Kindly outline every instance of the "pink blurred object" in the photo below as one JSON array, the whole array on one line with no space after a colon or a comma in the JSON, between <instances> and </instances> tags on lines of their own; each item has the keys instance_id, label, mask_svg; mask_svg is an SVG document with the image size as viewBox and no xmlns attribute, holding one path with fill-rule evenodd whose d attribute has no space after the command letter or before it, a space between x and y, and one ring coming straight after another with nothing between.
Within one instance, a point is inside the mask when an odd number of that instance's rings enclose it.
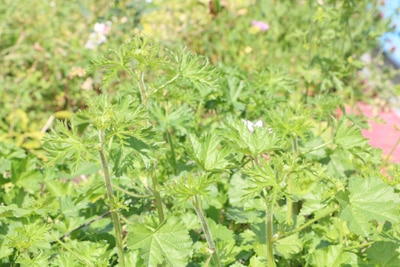
<instances>
[{"instance_id":1,"label":"pink blurred object","mask_svg":"<svg viewBox=\"0 0 400 267\"><path fill-rule=\"evenodd\" d=\"M261 21L257 21L253 20L252 22L252 26L256 27L260 30L262 31L266 31L269 30L269 24Z\"/></svg>"},{"instance_id":2,"label":"pink blurred object","mask_svg":"<svg viewBox=\"0 0 400 267\"><path fill-rule=\"evenodd\" d=\"M384 111L377 107L369 105L365 103L358 103L357 107L358 107L363 114L368 118L368 122L370 126L370 129L366 129L362 131L363 136L369 139L369 144L373 147L382 149L384 160L396 144L400 136L400 117L391 109L388 111ZM395 163L400 163L400 145L398 145L390 156L389 161ZM353 111L354 114L358 112Z\"/></svg>"},{"instance_id":3,"label":"pink blurred object","mask_svg":"<svg viewBox=\"0 0 400 267\"><path fill-rule=\"evenodd\" d=\"M89 49L93 49L100 45L101 44L105 43L107 39L106 35L107 36L111 28L112 22L108 21L104 23L95 23L94 27L94 31L90 34L88 40L85 45L85 48Z\"/></svg>"}]
</instances>

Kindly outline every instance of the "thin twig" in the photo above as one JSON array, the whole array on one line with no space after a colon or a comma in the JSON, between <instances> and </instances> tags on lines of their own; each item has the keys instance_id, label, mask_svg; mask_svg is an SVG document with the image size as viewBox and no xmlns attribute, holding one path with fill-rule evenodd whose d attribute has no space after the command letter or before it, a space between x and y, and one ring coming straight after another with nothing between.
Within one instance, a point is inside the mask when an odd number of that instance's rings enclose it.
<instances>
[{"instance_id":1,"label":"thin twig","mask_svg":"<svg viewBox=\"0 0 400 267\"><path fill-rule=\"evenodd\" d=\"M62 236L56 241L51 242L51 246L52 245L64 239L69 236L74 232L86 227L95 222L102 219L112 213L109 211L105 213L83 224L79 226L68 232Z\"/></svg>"},{"instance_id":2,"label":"thin twig","mask_svg":"<svg viewBox=\"0 0 400 267\"><path fill-rule=\"evenodd\" d=\"M41 130L42 134L43 133L47 132L48 129L51 125L55 118L54 114L53 116L52 114L47 121L46 122L46 123Z\"/></svg>"}]
</instances>

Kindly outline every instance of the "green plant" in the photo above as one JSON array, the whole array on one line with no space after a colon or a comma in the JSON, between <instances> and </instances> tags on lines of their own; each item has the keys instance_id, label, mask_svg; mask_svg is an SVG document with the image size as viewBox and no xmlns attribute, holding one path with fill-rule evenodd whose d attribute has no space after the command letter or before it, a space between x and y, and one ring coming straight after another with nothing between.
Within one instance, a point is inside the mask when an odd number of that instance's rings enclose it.
<instances>
[{"instance_id":1,"label":"green plant","mask_svg":"<svg viewBox=\"0 0 400 267\"><path fill-rule=\"evenodd\" d=\"M90 101L88 110L80 113L68 125L60 124L52 136L46 137L46 149L51 152L54 164L71 157L73 163L95 161L95 150L106 153L100 157L105 177L144 177L143 186L154 196L157 219L150 214L129 215L124 221L129 224L126 252L139 250L144 264L151 266L164 263L174 266L182 266L188 263L190 255L207 265L222 266L234 263L242 252L248 254L243 260L252 266L284 264L324 266L326 257L336 257L336 265L348 261L353 263L370 262L361 248L368 248L392 230L400 216L397 206L400 200L398 193L368 169L380 164L379 154L370 147L357 128L344 118L340 120L330 119L324 128L316 126L327 119L303 105L284 100L273 108L258 112L267 115L262 122L241 121L236 115L211 115L204 121L204 115L213 111L207 105L218 96L212 86L210 77L217 74L198 58L185 51L173 52L164 50L145 37L138 37L94 64L104 70L106 85L127 88L132 78L137 81L134 91L123 90L124 98L101 96ZM193 208L204 235L209 257L191 247L187 231L195 229L176 223L184 215L179 207ZM228 226L235 229L238 223L244 225L232 233L239 241L230 244L232 250L226 251L214 223L218 227ZM189 122L171 114L180 110L179 105L187 105L195 123L183 132L174 131ZM385 195L386 210L380 209L380 200L376 203L365 196L374 194ZM110 206L110 212L122 215L122 201L116 201L119 205ZM164 74L161 79L147 81L154 71ZM110 193L111 182L106 178L108 201L115 199ZM124 257L122 240L118 240L119 258ZM190 90L184 98L179 97L175 90ZM173 246L170 242L177 239L185 240L182 246ZM336 106L325 105L324 113L331 114ZM113 173L109 175L104 167L109 165ZM139 223L134 221L135 216L143 216ZM115 228L119 228L117 220L113 219ZM197 94L190 95L193 90L200 90ZM397 242L396 237L389 242Z\"/></svg>"},{"instance_id":2,"label":"green plant","mask_svg":"<svg viewBox=\"0 0 400 267\"><path fill-rule=\"evenodd\" d=\"M45 161L11 143L0 143L0 226L0 266L287 266L329 266L356 265L399 266L399 171L393 167L390 178L379 173L382 162L379 151L369 146L352 116L337 117L337 109L342 107L342 95L327 93L335 91L332 87L322 89L320 76L309 75L309 84L295 71L277 66L246 71L245 57L228 51L221 56L238 63L236 67L225 64L211 65L207 58L193 53L187 49L165 46L144 35L139 35L93 61L88 77L101 80L98 95L85 98L81 110L57 122L43 140L45 152L42 157ZM338 2L339 15L356 7ZM214 19L219 23L226 18L223 8ZM305 94L307 87L318 86L314 94ZM299 51L293 46L288 51L275 54L290 57L289 51ZM287 9L292 5L288 1L278 4ZM331 68L336 69L336 63L324 61ZM364 41L353 39L361 46L368 47ZM331 10L334 1L329 1L327 9Z\"/></svg>"}]
</instances>

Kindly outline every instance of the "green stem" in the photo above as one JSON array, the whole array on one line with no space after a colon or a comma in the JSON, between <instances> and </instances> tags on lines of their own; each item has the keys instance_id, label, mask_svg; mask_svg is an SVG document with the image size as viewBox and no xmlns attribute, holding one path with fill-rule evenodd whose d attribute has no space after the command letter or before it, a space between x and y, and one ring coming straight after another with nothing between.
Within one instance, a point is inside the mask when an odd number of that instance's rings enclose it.
<instances>
[{"instance_id":1,"label":"green stem","mask_svg":"<svg viewBox=\"0 0 400 267\"><path fill-rule=\"evenodd\" d=\"M153 186L153 191L159 218L161 224L163 222L165 218L160 194L158 190L158 182L155 176L150 171L149 173L151 177ZM136 73L136 77L140 91L141 98L142 104L146 111L146 115L148 112L148 94L145 83L144 78L144 73L140 72ZM149 124L148 119L146 121L146 127Z\"/></svg>"},{"instance_id":2,"label":"green stem","mask_svg":"<svg viewBox=\"0 0 400 267\"><path fill-rule=\"evenodd\" d=\"M293 223L293 218L292 220L293 212L293 202L292 198L293 184L293 175L295 174L289 174L288 180L288 184L287 188L288 196L286 200L287 204L287 213L286 220L288 225L292 225ZM298 143L297 136L294 135L292 138L292 142L293 158L296 159L298 155Z\"/></svg>"},{"instance_id":3,"label":"green stem","mask_svg":"<svg viewBox=\"0 0 400 267\"><path fill-rule=\"evenodd\" d=\"M63 248L64 249L66 250L76 257L76 258L87 266L95 266L83 258L81 258L79 251L78 253L73 250L66 245L59 239L57 238L50 232L50 234L55 240L55 242L59 243ZM12 266L14 266L13 264Z\"/></svg>"},{"instance_id":4,"label":"green stem","mask_svg":"<svg viewBox=\"0 0 400 267\"><path fill-rule=\"evenodd\" d=\"M345 251L350 251L356 249L364 248L372 245L375 242L366 242L368 243L363 243L358 245L347 247L344 248Z\"/></svg>"},{"instance_id":5,"label":"green stem","mask_svg":"<svg viewBox=\"0 0 400 267\"><path fill-rule=\"evenodd\" d=\"M279 239L281 239L299 232L311 225L315 223L317 221L331 214L340 208L338 206L327 209L325 212L314 218L306 223L300 226L300 227L288 232L284 233L283 235L279 236Z\"/></svg>"},{"instance_id":6,"label":"green stem","mask_svg":"<svg viewBox=\"0 0 400 267\"><path fill-rule=\"evenodd\" d=\"M219 256L208 224L200 203L196 195L192 198L192 202L196 213L200 221L202 229L205 235L209 250L213 260L214 264L213 266L218 267L222 266L220 262Z\"/></svg>"},{"instance_id":7,"label":"green stem","mask_svg":"<svg viewBox=\"0 0 400 267\"><path fill-rule=\"evenodd\" d=\"M273 247L273 208L275 204L276 196L276 190L274 187L274 192L271 201L269 201L267 195L266 196L266 191L264 188L264 193L266 201L266 218L265 222L266 226L266 237L267 253L267 257L268 267L276 267L275 263Z\"/></svg>"},{"instance_id":8,"label":"green stem","mask_svg":"<svg viewBox=\"0 0 400 267\"><path fill-rule=\"evenodd\" d=\"M109 206L111 213L111 217L114 225L116 244L118 252L119 262L121 267L125 267L125 262L123 250L122 237L122 229L121 224L119 218L118 211L114 210L113 204L114 202L114 195L111 182L111 179L108 167L108 163L105 156L103 148L103 137L104 133L99 129L99 144L98 149L102 167L103 171L104 179L106 187L108 202L109 200Z\"/></svg>"},{"instance_id":9,"label":"green stem","mask_svg":"<svg viewBox=\"0 0 400 267\"><path fill-rule=\"evenodd\" d=\"M315 147L311 149L301 153L298 154L300 155L304 155L314 151L318 150L327 146L333 143L332 139L331 141L328 142Z\"/></svg>"},{"instance_id":10,"label":"green stem","mask_svg":"<svg viewBox=\"0 0 400 267\"><path fill-rule=\"evenodd\" d=\"M169 145L170 143L171 153L171 159L175 175L176 173L177 175L176 161L176 157L173 143L171 134L167 129L167 138Z\"/></svg>"},{"instance_id":11,"label":"green stem","mask_svg":"<svg viewBox=\"0 0 400 267\"><path fill-rule=\"evenodd\" d=\"M147 116L148 112L148 95L146 87L144 80L144 73L136 73L136 78L139 88L141 99L141 103L145 110ZM149 123L147 118L146 123L146 127L147 127Z\"/></svg>"},{"instance_id":12,"label":"green stem","mask_svg":"<svg viewBox=\"0 0 400 267\"><path fill-rule=\"evenodd\" d=\"M180 74L176 74L173 78L168 81L158 88L157 90L160 90L164 88L173 82L178 78L179 78Z\"/></svg>"},{"instance_id":13,"label":"green stem","mask_svg":"<svg viewBox=\"0 0 400 267\"><path fill-rule=\"evenodd\" d=\"M151 197L151 194L145 195L136 194L122 188L116 185L113 185L114 188L118 191L120 191L125 194L132 197L137 198L147 198Z\"/></svg>"},{"instance_id":14,"label":"green stem","mask_svg":"<svg viewBox=\"0 0 400 267\"><path fill-rule=\"evenodd\" d=\"M385 159L382 165L382 167L386 166L391 156L397 147L400 143L400 138L398 138L395 144L392 148L391 150Z\"/></svg>"},{"instance_id":15,"label":"green stem","mask_svg":"<svg viewBox=\"0 0 400 267\"><path fill-rule=\"evenodd\" d=\"M165 220L163 208L162 202L160 194L158 190L158 182L156 177L150 172L150 175L152 180L154 197L160 223L161 223Z\"/></svg>"}]
</instances>

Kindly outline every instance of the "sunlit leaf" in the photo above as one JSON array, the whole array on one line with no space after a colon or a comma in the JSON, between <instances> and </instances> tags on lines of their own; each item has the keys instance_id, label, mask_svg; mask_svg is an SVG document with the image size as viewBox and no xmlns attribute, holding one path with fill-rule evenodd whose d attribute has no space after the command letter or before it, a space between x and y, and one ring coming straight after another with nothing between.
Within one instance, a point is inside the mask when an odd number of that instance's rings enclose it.
<instances>
[{"instance_id":1,"label":"sunlit leaf","mask_svg":"<svg viewBox=\"0 0 400 267\"><path fill-rule=\"evenodd\" d=\"M394 189L383 182L378 178L371 177L365 178L353 177L349 182L349 191L338 193L336 197L340 205L340 216L343 220L348 221L349 229L359 235L368 236L371 232L371 228L370 221L375 221L381 223L386 221L394 223L400 221L400 213L399 209L400 199L400 195L394 192Z\"/></svg>"},{"instance_id":2,"label":"sunlit leaf","mask_svg":"<svg viewBox=\"0 0 400 267\"><path fill-rule=\"evenodd\" d=\"M231 162L227 159L230 154L230 149L227 147L221 146L221 142L219 137L215 134L209 133L203 137L199 139L194 135L189 135L189 143L186 147L190 157L193 160L205 171L220 171L227 170L231 166Z\"/></svg>"},{"instance_id":3,"label":"sunlit leaf","mask_svg":"<svg viewBox=\"0 0 400 267\"><path fill-rule=\"evenodd\" d=\"M188 233L183 224L176 217L171 217L163 224L162 224L157 228L153 228L143 224L134 224L129 227L129 236L128 245L129 249L134 250L140 249L140 257L144 260L146 266L156 266L165 262L170 266L178 267L181 266L185 266L188 262L188 258L192 253L192 242Z\"/></svg>"},{"instance_id":4,"label":"sunlit leaf","mask_svg":"<svg viewBox=\"0 0 400 267\"><path fill-rule=\"evenodd\" d=\"M335 246L328 246L321 249L316 250L311 256L313 264L313 266L326 267L340 267L346 264L357 266L358 261L357 260L357 255L353 253L344 251L343 247L337 245Z\"/></svg>"},{"instance_id":5,"label":"sunlit leaf","mask_svg":"<svg viewBox=\"0 0 400 267\"><path fill-rule=\"evenodd\" d=\"M358 128L354 125L349 125L349 124L348 120L344 119L343 119L339 121L334 137L334 142L345 149L349 149L355 147L364 147L368 145L368 140L362 136L360 129Z\"/></svg>"},{"instance_id":6,"label":"sunlit leaf","mask_svg":"<svg viewBox=\"0 0 400 267\"><path fill-rule=\"evenodd\" d=\"M396 267L400 266L400 260L399 243L391 242L380 241L376 242L369 248L366 251L368 259L370 260L372 264L375 264L375 266Z\"/></svg>"}]
</instances>

